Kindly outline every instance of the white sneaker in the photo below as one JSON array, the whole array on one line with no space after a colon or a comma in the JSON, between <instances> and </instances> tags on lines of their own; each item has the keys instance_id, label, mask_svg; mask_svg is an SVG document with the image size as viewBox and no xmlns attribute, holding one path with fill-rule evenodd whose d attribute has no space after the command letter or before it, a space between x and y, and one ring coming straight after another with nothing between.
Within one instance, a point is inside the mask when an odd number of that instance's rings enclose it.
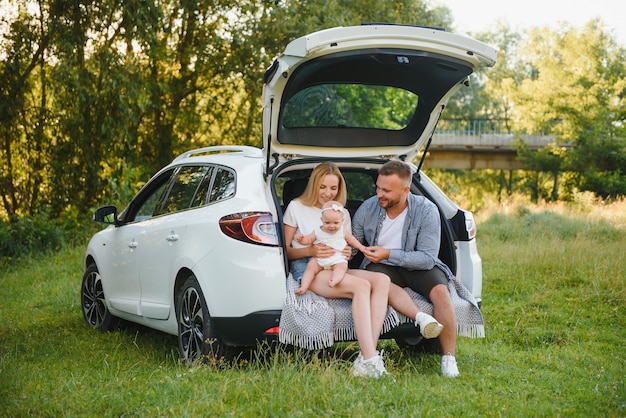
<instances>
[{"instance_id":1,"label":"white sneaker","mask_svg":"<svg viewBox=\"0 0 626 418\"><path fill-rule=\"evenodd\" d=\"M353 364L353 368L352 372L354 376L360 376L358 377L368 376L368 371L364 363L363 364L364 361L361 353L359 352L357 357Z\"/></svg>"},{"instance_id":2,"label":"white sneaker","mask_svg":"<svg viewBox=\"0 0 626 418\"><path fill-rule=\"evenodd\" d=\"M420 311L416 316L415 325L420 327L420 331L424 338L429 339L435 338L440 335L444 327L435 318L430 315Z\"/></svg>"},{"instance_id":3,"label":"white sneaker","mask_svg":"<svg viewBox=\"0 0 626 418\"><path fill-rule=\"evenodd\" d=\"M460 375L455 358L452 354L442 355L441 369L443 376L452 378L457 377Z\"/></svg>"},{"instance_id":4,"label":"white sneaker","mask_svg":"<svg viewBox=\"0 0 626 418\"><path fill-rule=\"evenodd\" d=\"M384 366L384 361L381 354L377 352L378 353L368 360L363 359L362 355L359 351L357 358L353 364L353 376L380 378L384 375L388 374Z\"/></svg>"},{"instance_id":5,"label":"white sneaker","mask_svg":"<svg viewBox=\"0 0 626 418\"><path fill-rule=\"evenodd\" d=\"M375 376L373 377L380 377L388 374L388 373L384 365L383 354L383 350L379 351L375 356L365 362L371 361L373 366Z\"/></svg>"}]
</instances>

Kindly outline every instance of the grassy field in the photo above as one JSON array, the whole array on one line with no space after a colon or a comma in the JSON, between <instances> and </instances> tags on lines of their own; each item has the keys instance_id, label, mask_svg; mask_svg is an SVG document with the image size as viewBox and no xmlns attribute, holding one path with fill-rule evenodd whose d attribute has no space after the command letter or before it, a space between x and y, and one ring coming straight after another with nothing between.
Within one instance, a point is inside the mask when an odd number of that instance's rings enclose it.
<instances>
[{"instance_id":1,"label":"grassy field","mask_svg":"<svg viewBox=\"0 0 626 418\"><path fill-rule=\"evenodd\" d=\"M483 311L486 321L486 339L458 338L459 379L441 378L438 355L407 355L392 341L381 342L391 377L376 381L351 377L349 368L357 350L355 344L338 344L331 350L310 354L300 352L288 353L279 348L262 360L255 359L233 366L217 363L188 368L179 362L175 337L133 326L107 334L87 329L80 312L79 292L84 247L23 261L0 273L0 416L15 417L42 416L161 416L184 417L211 416L370 416L512 416L626 416L625 374L626 370L626 201L609 206L565 207L502 207L479 215L479 248L484 268Z\"/></svg>"}]
</instances>

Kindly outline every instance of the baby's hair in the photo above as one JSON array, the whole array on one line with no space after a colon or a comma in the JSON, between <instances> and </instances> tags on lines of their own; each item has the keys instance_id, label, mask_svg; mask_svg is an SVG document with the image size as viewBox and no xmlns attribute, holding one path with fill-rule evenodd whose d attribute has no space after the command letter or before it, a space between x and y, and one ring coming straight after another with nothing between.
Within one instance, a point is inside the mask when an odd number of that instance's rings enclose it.
<instances>
[{"instance_id":1,"label":"baby's hair","mask_svg":"<svg viewBox=\"0 0 626 418\"><path fill-rule=\"evenodd\" d=\"M325 212L332 211L336 211L341 215L341 219L345 219L344 207L339 202L335 201L328 201L322 206L321 213L322 221L324 217Z\"/></svg>"},{"instance_id":2,"label":"baby's hair","mask_svg":"<svg viewBox=\"0 0 626 418\"><path fill-rule=\"evenodd\" d=\"M322 207L322 212L329 210L334 210L339 211L343 213L344 206L339 202L337 201L327 201Z\"/></svg>"}]
</instances>

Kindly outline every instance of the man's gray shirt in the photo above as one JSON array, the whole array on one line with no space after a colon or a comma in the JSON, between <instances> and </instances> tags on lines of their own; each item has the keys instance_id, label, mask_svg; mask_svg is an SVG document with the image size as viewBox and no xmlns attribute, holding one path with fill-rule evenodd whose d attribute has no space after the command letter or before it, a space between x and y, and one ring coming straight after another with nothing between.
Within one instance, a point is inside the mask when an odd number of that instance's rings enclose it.
<instances>
[{"instance_id":1,"label":"man's gray shirt","mask_svg":"<svg viewBox=\"0 0 626 418\"><path fill-rule=\"evenodd\" d=\"M435 266L440 246L440 218L436 205L422 196L409 193L407 197L408 208L401 239L402 249L392 249L387 260L389 264L406 268L410 270L430 270ZM359 208L352 219L352 231L357 240L365 245L376 246L382 224L386 216L385 210L379 206L378 197L374 196L365 201ZM360 267L364 268L371 262L365 257Z\"/></svg>"}]
</instances>

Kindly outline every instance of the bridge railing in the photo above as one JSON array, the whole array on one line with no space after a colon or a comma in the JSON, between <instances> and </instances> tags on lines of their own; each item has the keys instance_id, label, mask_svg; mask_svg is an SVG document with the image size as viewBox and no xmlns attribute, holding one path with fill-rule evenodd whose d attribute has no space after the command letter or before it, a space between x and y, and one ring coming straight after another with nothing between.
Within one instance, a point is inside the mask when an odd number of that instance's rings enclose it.
<instances>
[{"instance_id":1,"label":"bridge railing","mask_svg":"<svg viewBox=\"0 0 626 418\"><path fill-rule=\"evenodd\" d=\"M438 148L479 148L502 149L514 149L513 143L515 139L515 135L512 131L510 125L510 121L506 119L441 119L438 124L434 134L434 140L432 146ZM536 134L532 135L522 132L515 133L520 137L529 148L537 149L545 146L555 142L555 137L551 135Z\"/></svg>"},{"instance_id":2,"label":"bridge railing","mask_svg":"<svg viewBox=\"0 0 626 418\"><path fill-rule=\"evenodd\" d=\"M438 124L435 133L453 133L461 135L476 135L488 133L493 134L507 134L512 133L509 119L441 119Z\"/></svg>"}]
</instances>

